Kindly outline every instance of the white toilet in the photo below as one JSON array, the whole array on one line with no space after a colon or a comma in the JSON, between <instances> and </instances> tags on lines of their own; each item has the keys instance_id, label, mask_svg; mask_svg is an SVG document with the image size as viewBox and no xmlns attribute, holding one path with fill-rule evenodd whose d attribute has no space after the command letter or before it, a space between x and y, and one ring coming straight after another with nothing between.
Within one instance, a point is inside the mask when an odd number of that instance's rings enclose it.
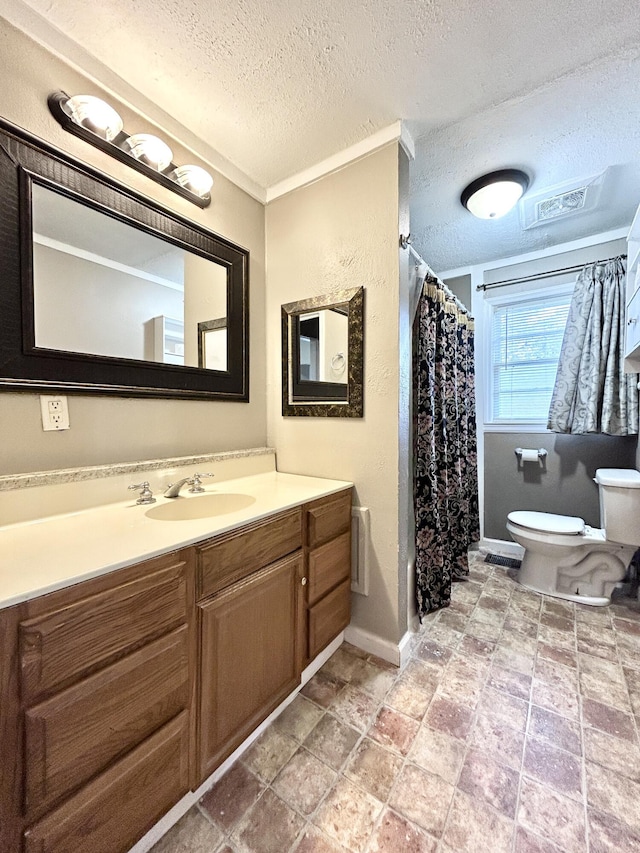
<instances>
[{"instance_id":1,"label":"white toilet","mask_svg":"<svg viewBox=\"0 0 640 853\"><path fill-rule=\"evenodd\" d=\"M601 529L590 528L581 518L539 512L515 511L508 514L507 529L514 540L525 548L525 553L517 580L527 588L549 595L581 603L602 606L609 604L613 588L624 576L635 551L640 547L640 472L634 469L597 469L595 478L599 491Z\"/></svg>"}]
</instances>

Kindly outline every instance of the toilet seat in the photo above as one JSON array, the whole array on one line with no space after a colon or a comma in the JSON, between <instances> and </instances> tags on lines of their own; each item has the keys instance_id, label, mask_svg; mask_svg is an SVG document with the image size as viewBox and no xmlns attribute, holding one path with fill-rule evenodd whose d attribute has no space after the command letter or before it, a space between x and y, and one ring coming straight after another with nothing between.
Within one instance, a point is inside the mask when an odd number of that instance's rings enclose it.
<instances>
[{"instance_id":1,"label":"toilet seat","mask_svg":"<svg viewBox=\"0 0 640 853\"><path fill-rule=\"evenodd\" d=\"M522 528L543 533L574 536L585 534L585 522L581 518L534 511L515 511L508 514L508 520Z\"/></svg>"}]
</instances>

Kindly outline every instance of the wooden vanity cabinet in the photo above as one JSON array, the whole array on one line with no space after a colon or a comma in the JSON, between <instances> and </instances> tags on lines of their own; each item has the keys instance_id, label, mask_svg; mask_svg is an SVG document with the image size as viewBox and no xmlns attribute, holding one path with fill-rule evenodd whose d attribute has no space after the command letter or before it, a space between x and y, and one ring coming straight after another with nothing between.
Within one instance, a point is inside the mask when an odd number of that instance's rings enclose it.
<instances>
[{"instance_id":1,"label":"wooden vanity cabinet","mask_svg":"<svg viewBox=\"0 0 640 853\"><path fill-rule=\"evenodd\" d=\"M193 763L191 751L192 703L195 686L194 574L190 550L168 554L32 600L0 612L0 637L2 660L2 702L0 706L0 744L2 768L0 851L4 853L125 853L191 787Z\"/></svg>"}]
</instances>

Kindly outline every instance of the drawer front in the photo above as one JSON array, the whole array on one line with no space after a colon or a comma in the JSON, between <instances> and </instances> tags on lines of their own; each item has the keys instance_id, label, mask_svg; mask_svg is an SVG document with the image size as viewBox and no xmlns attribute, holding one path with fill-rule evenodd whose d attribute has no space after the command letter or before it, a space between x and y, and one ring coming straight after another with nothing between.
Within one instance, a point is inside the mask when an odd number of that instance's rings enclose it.
<instances>
[{"instance_id":1,"label":"drawer front","mask_svg":"<svg viewBox=\"0 0 640 853\"><path fill-rule=\"evenodd\" d=\"M297 508L215 540L212 544L197 548L198 558L198 598L204 598L299 549L302 544L302 510Z\"/></svg>"},{"instance_id":2,"label":"drawer front","mask_svg":"<svg viewBox=\"0 0 640 853\"><path fill-rule=\"evenodd\" d=\"M126 853L188 790L188 747L189 725L187 712L183 712L123 759L84 788L62 806L28 829L24 835L24 853Z\"/></svg>"},{"instance_id":3,"label":"drawer front","mask_svg":"<svg viewBox=\"0 0 640 853\"><path fill-rule=\"evenodd\" d=\"M350 623L350 607L351 599L350 580L347 580L309 609L309 658L314 657Z\"/></svg>"},{"instance_id":4,"label":"drawer front","mask_svg":"<svg viewBox=\"0 0 640 853\"><path fill-rule=\"evenodd\" d=\"M27 813L47 808L82 785L115 760L124 755L186 707L189 701L188 630L184 627L150 644L26 712L25 718L26 765L25 796Z\"/></svg>"},{"instance_id":5,"label":"drawer front","mask_svg":"<svg viewBox=\"0 0 640 853\"><path fill-rule=\"evenodd\" d=\"M350 577L351 571L351 530L309 553L309 604L312 605L319 599L340 582Z\"/></svg>"},{"instance_id":6,"label":"drawer front","mask_svg":"<svg viewBox=\"0 0 640 853\"><path fill-rule=\"evenodd\" d=\"M314 548L350 529L351 523L351 488L341 493L324 498L311 504L307 508L307 544L310 549Z\"/></svg>"},{"instance_id":7,"label":"drawer front","mask_svg":"<svg viewBox=\"0 0 640 853\"><path fill-rule=\"evenodd\" d=\"M44 693L77 681L81 676L123 655L127 651L186 622L188 617L186 564L173 557L164 561L168 566L135 580L83 599L59 610L21 623L20 630L21 687L24 700L28 703Z\"/></svg>"}]
</instances>

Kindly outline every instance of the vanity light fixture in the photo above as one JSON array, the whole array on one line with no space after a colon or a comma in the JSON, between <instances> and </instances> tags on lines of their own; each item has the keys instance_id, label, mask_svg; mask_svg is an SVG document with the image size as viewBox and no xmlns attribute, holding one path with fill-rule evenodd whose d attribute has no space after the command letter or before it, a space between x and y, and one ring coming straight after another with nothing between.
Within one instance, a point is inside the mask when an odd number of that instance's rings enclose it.
<instances>
[{"instance_id":1,"label":"vanity light fixture","mask_svg":"<svg viewBox=\"0 0 640 853\"><path fill-rule=\"evenodd\" d=\"M48 105L52 114L63 128L132 167L202 208L207 207L211 201L210 191L214 180L203 168L193 165L179 166L172 162L172 150L158 137L145 133L128 134L124 131L122 119L110 105L95 96L81 95L70 97L65 92L55 92L48 97Z\"/></svg>"},{"instance_id":2,"label":"vanity light fixture","mask_svg":"<svg viewBox=\"0 0 640 853\"><path fill-rule=\"evenodd\" d=\"M496 219L502 217L511 210L526 191L529 185L529 176L524 172L517 169L503 169L488 174L477 179L468 185L463 191L460 198L462 205L475 216L482 219Z\"/></svg>"}]
</instances>

